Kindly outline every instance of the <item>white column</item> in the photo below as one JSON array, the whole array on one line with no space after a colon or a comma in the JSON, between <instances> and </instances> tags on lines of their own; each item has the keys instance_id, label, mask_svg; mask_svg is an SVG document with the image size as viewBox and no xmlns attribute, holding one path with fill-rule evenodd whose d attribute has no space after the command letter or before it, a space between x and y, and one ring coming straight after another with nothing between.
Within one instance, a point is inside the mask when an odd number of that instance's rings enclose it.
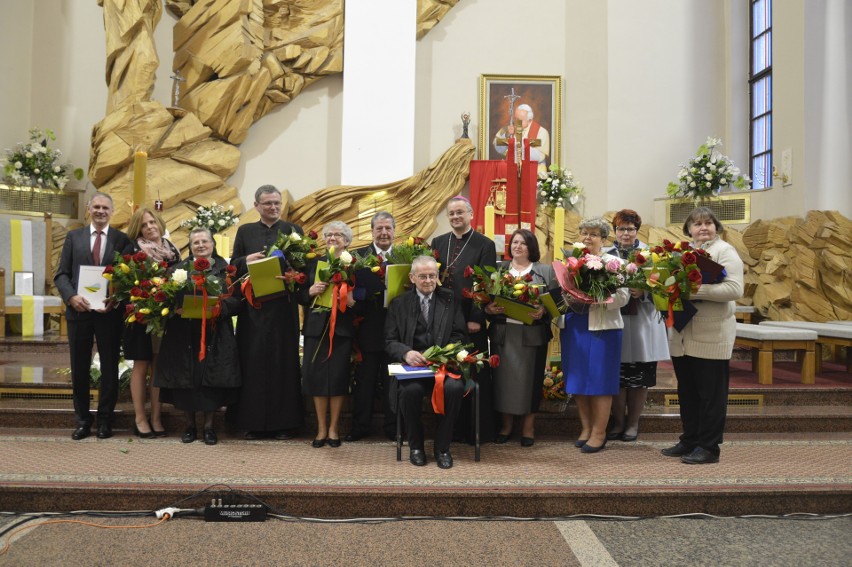
<instances>
[{"instance_id":1,"label":"white column","mask_svg":"<svg viewBox=\"0 0 852 567\"><path fill-rule=\"evenodd\" d=\"M345 19L341 178L342 185L374 185L409 177L413 172L414 147L416 0L346 0L345 5Z\"/></svg>"}]
</instances>

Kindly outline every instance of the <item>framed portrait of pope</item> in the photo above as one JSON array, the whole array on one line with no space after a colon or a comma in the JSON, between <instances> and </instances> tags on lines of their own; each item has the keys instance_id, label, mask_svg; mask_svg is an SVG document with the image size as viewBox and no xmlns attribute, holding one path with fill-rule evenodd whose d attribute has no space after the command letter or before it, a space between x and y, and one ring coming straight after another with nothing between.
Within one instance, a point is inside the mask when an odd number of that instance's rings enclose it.
<instances>
[{"instance_id":1,"label":"framed portrait of pope","mask_svg":"<svg viewBox=\"0 0 852 567\"><path fill-rule=\"evenodd\" d=\"M523 130L523 140L530 140L530 159L539 162L538 171L543 172L552 164L561 162L562 77L556 76L494 75L484 74L480 76L479 105L479 159L496 160L505 159L508 146L505 141L509 137L516 137L515 125L520 123Z\"/></svg>"}]
</instances>

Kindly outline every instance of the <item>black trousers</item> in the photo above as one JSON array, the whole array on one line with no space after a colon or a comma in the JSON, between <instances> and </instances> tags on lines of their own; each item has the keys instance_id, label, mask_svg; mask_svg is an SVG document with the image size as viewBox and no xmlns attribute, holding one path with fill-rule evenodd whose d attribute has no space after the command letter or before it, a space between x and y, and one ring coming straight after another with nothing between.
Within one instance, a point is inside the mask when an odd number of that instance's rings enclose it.
<instances>
[{"instance_id":1,"label":"black trousers","mask_svg":"<svg viewBox=\"0 0 852 567\"><path fill-rule=\"evenodd\" d=\"M410 379L398 381L401 389L401 410L408 433L409 448L422 450L424 446L424 435L422 419L422 404L425 397L431 398L435 382L434 378L424 378L420 379ZM464 381L448 378L444 382L444 406L445 414L437 417L437 427L435 435L435 449L439 451L448 451L452 440L453 427L459 412L464 393Z\"/></svg>"},{"instance_id":2,"label":"black trousers","mask_svg":"<svg viewBox=\"0 0 852 567\"><path fill-rule=\"evenodd\" d=\"M671 357L678 384L678 394L683 433L680 438L681 443L690 447L701 447L716 455L720 453L719 445L723 442L723 434L725 425L729 384L729 360L717 360L705 359L688 356Z\"/></svg>"},{"instance_id":3,"label":"black trousers","mask_svg":"<svg viewBox=\"0 0 852 567\"><path fill-rule=\"evenodd\" d=\"M93 344L97 343L100 362L101 375L97 416L98 423L112 424L118 393L118 368L122 331L122 321L120 312L113 310L106 313L91 313L83 318L68 318L68 332L72 378L72 386L75 417L78 426L90 426L92 422L90 411L90 372L92 361Z\"/></svg>"},{"instance_id":4,"label":"black trousers","mask_svg":"<svg viewBox=\"0 0 852 567\"><path fill-rule=\"evenodd\" d=\"M384 415L384 433L388 435L394 435L396 428L396 415L392 410L389 396L390 386L390 378L387 371L388 358L384 351L377 352L363 352L363 359L356 371L356 377L352 395L353 411L352 433L362 435L371 434L371 421L375 394L380 384L382 385L382 408Z\"/></svg>"}]
</instances>

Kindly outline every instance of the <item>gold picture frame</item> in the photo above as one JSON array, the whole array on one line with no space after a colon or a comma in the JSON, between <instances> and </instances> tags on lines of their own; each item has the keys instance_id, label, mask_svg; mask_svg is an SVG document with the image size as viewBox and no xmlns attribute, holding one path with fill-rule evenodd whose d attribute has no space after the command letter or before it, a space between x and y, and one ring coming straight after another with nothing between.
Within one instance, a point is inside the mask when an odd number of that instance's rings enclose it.
<instances>
[{"instance_id":1,"label":"gold picture frame","mask_svg":"<svg viewBox=\"0 0 852 567\"><path fill-rule=\"evenodd\" d=\"M529 104L533 111L535 121L549 133L550 145L546 165L561 164L562 98L562 78L558 76L537 76L515 75L484 74L480 76L479 101L479 159L497 160L505 158L497 150L493 142L499 130L509 124L510 97L514 91L515 98L514 105Z\"/></svg>"}]
</instances>

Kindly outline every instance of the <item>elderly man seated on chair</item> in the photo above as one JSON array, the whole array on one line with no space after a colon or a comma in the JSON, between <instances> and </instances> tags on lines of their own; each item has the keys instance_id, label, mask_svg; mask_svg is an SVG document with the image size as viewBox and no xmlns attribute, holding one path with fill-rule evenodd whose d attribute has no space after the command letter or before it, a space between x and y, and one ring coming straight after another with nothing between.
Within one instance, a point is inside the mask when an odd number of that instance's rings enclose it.
<instances>
[{"instance_id":1,"label":"elderly man seated on chair","mask_svg":"<svg viewBox=\"0 0 852 567\"><path fill-rule=\"evenodd\" d=\"M438 267L435 259L429 256L421 256L414 259L409 277L415 287L392 302L389 307L385 327L385 350L393 362L399 361L411 366L424 366L428 363L421 353L432 345L442 346L466 340L465 323L460 307L456 302L452 291L438 287ZM422 403L425 396L431 396L435 383L434 378L419 378L400 381L400 409L407 427L411 464L418 466L425 466L424 437L421 416ZM439 468L450 469L453 463L450 447L454 423L460 409L464 388L462 380L448 379L444 381L444 415L439 416L433 451Z\"/></svg>"}]
</instances>

